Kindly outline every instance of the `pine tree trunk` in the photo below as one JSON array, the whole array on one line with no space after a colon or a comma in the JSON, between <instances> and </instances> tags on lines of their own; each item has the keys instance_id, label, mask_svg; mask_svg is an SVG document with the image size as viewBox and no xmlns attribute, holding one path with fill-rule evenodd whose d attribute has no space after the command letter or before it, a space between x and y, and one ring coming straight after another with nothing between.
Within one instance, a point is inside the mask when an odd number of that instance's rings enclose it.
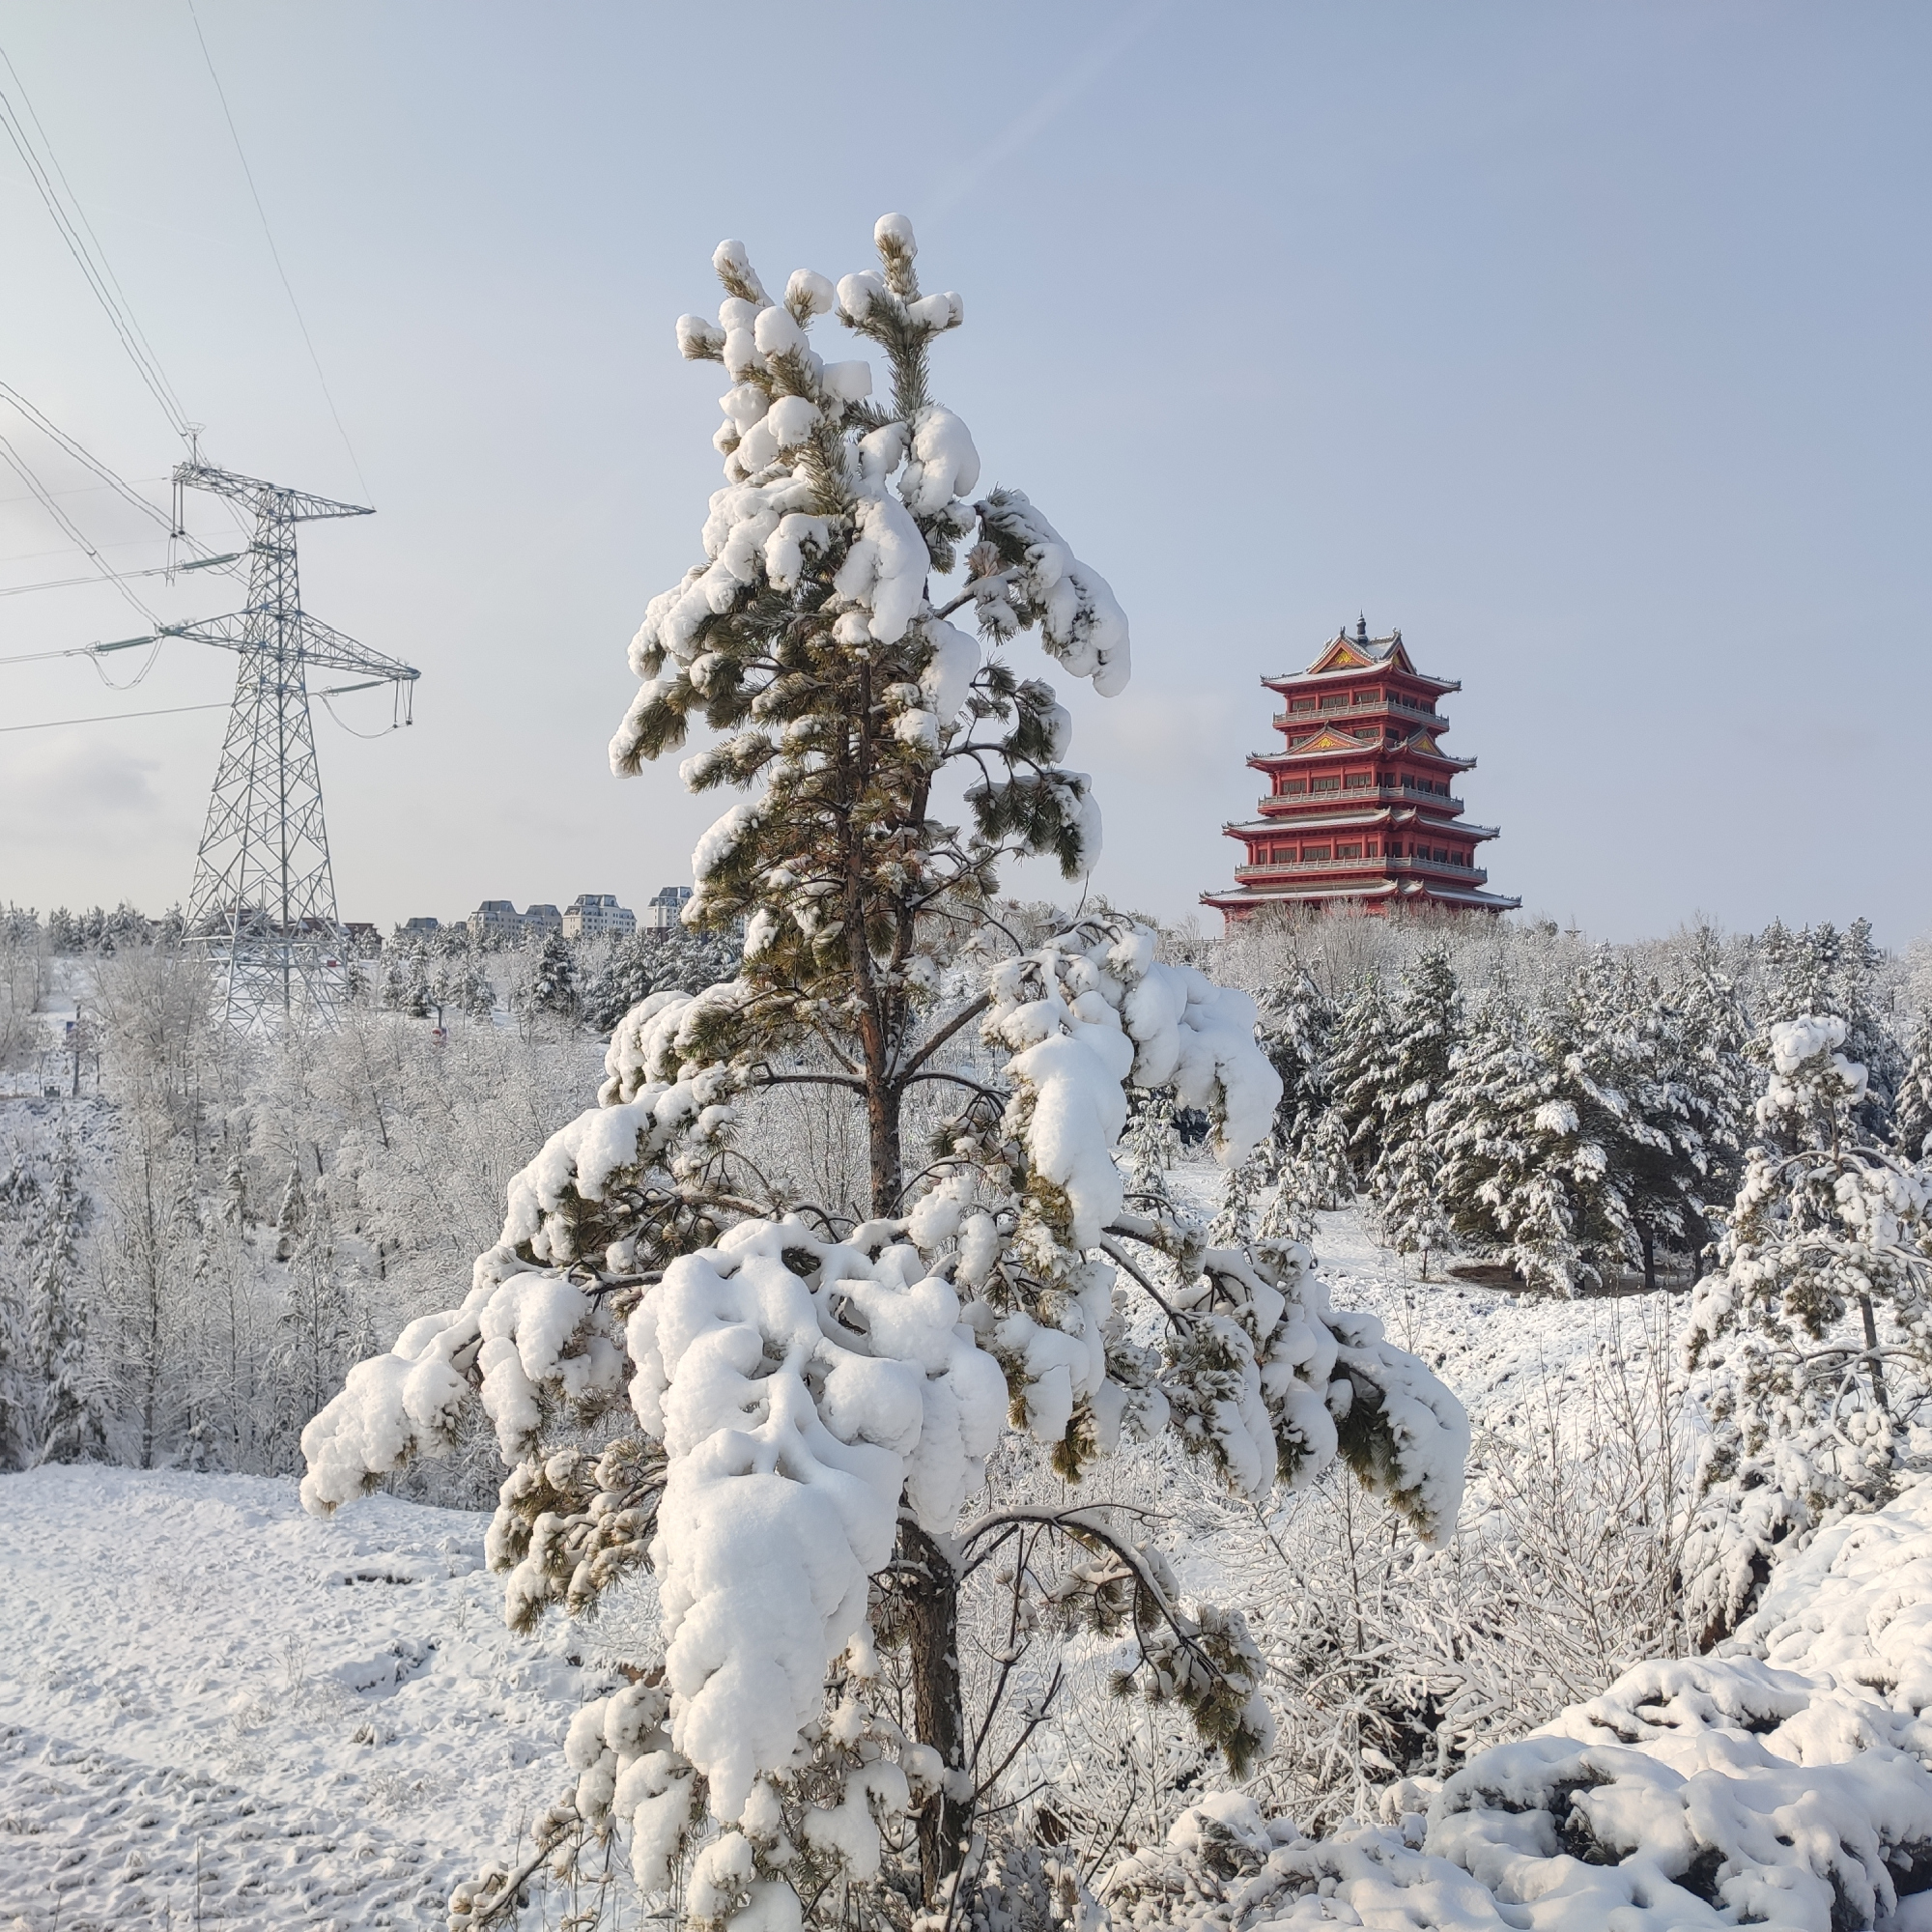
<instances>
[{"instance_id":1,"label":"pine tree trunk","mask_svg":"<svg viewBox=\"0 0 1932 1932\"><path fill-rule=\"evenodd\" d=\"M1657 1286L1654 1236L1648 1226L1639 1224L1637 1231L1640 1246L1645 1291L1655 1293Z\"/></svg>"},{"instance_id":2,"label":"pine tree trunk","mask_svg":"<svg viewBox=\"0 0 1932 1932\"><path fill-rule=\"evenodd\" d=\"M900 1195L903 1188L899 1111L896 1096L872 1086L867 1094L867 1116L871 1209L875 1216L889 1217L900 1211Z\"/></svg>"},{"instance_id":3,"label":"pine tree trunk","mask_svg":"<svg viewBox=\"0 0 1932 1932\"><path fill-rule=\"evenodd\" d=\"M907 1594L915 1704L915 1727L918 1740L937 1749L948 1773L964 1769L965 1731L958 1657L958 1584L956 1575L941 1548L910 1519L901 1519L898 1551L901 1560L919 1567ZM958 1868L971 1820L970 1806L944 1791L920 1817L919 1832L923 1884L928 1907L937 1903L939 1884Z\"/></svg>"},{"instance_id":4,"label":"pine tree trunk","mask_svg":"<svg viewBox=\"0 0 1932 1932\"><path fill-rule=\"evenodd\" d=\"M1858 1298L1861 1316L1865 1345L1868 1351L1867 1360L1874 1399L1882 1411L1889 1413L1889 1393L1878 1350L1878 1341L1873 1305L1869 1295L1861 1294Z\"/></svg>"}]
</instances>

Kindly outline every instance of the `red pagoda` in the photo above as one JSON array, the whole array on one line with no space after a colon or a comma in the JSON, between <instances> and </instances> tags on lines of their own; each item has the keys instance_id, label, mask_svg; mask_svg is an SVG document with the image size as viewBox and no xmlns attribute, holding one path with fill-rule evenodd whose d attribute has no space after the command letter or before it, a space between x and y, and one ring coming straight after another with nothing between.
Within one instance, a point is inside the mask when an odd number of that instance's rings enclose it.
<instances>
[{"instance_id":1,"label":"red pagoda","mask_svg":"<svg viewBox=\"0 0 1932 1932\"><path fill-rule=\"evenodd\" d=\"M1373 639L1360 620L1352 637L1344 627L1304 672L1261 680L1284 701L1272 724L1284 734L1283 748L1246 760L1270 781L1255 820L1223 828L1246 849L1233 892L1202 895L1233 921L1268 905L1339 906L1366 912L1429 905L1500 913L1521 903L1481 890L1489 875L1476 863L1477 847L1498 832L1463 821L1463 802L1453 793L1456 775L1475 767L1439 748L1447 724L1435 701L1461 685L1415 670L1399 633Z\"/></svg>"}]
</instances>

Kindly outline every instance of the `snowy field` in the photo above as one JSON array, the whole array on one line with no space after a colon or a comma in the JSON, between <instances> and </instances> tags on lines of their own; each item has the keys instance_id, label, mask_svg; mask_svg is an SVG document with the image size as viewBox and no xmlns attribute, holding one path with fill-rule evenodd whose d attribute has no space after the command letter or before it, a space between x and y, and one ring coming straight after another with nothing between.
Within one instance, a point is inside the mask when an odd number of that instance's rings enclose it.
<instances>
[{"instance_id":1,"label":"snowy field","mask_svg":"<svg viewBox=\"0 0 1932 1932\"><path fill-rule=\"evenodd\" d=\"M372 1497L322 1523L299 1511L294 1482L87 1466L0 1477L0 1932L67 1932L141 1927L419 1926L439 1923L449 1889L488 1851L512 1852L526 1817L554 1798L568 1716L604 1680L565 1656L590 1634L554 1624L543 1640L518 1640L502 1628L500 1583L482 1569L483 1517ZM1502 1416L1544 1385L1575 1382L1626 1303L1559 1304L1439 1279L1421 1284L1348 1212L1324 1216L1319 1251L1336 1303L1380 1314L1393 1338L1425 1353L1477 1411ZM1175 1178L1209 1212L1213 1172L1203 1166Z\"/></svg>"},{"instance_id":2,"label":"snowy field","mask_svg":"<svg viewBox=\"0 0 1932 1932\"><path fill-rule=\"evenodd\" d=\"M6 1932L134 1932L134 1928L418 1927L438 1924L450 1889L489 1847L511 1852L521 1822L554 1796L562 1729L595 1684L562 1655L568 1632L549 1645L511 1637L501 1624L500 1584L481 1568L485 1518L373 1497L327 1524L302 1515L293 1481L79 1466L0 1476L0 1922Z\"/></svg>"},{"instance_id":3,"label":"snowy field","mask_svg":"<svg viewBox=\"0 0 1932 1932\"><path fill-rule=\"evenodd\" d=\"M538 1641L504 1632L499 1582L482 1570L483 1517L371 1496L325 1523L300 1513L293 1482L79 1466L0 1478L0 1932L133 1932L133 1928L439 1927L450 1888L492 1853L508 1854L559 1786L561 1734L579 1702L612 1684L599 1659L631 1633L555 1628ZM1853 1814L1867 1801L1890 1811L1883 1846L1915 1840L1926 1815L1932 1669L1932 1484L1877 1518L1838 1526L1778 1577L1740 1650L1775 1665L1708 1663L1666 1681L1653 1665L1545 1731L1619 1759L1613 1783L1672 1815L1715 1777L1747 1813L1796 1802L1792 1763L1811 1763L1809 1809L1829 1819L1855 1892L1882 1865L1914 1882ZM1541 1770L1504 1808L1336 1840L1334 1906L1353 1897L1366 1923L1593 1932L1654 1880L1645 1928L1717 1925L1723 1911L1634 1864L1581 1862L1504 1825L1518 1804L1537 1812ZM1324 1217L1318 1248L1337 1304L1374 1311L1463 1394L1481 1424L1560 1409L1602 1353L1670 1319L1668 1297L1561 1303L1447 1280L1423 1282L1374 1244L1353 1212ZM1842 1907L1844 1883L1774 1833L1746 1859L1763 1887ZM1883 1923L1932 1928L1932 1895L1918 1895ZM1775 1716L1748 1708L1775 1682ZM1207 1192L1207 1176L1185 1173L1180 1192Z\"/></svg>"}]
</instances>

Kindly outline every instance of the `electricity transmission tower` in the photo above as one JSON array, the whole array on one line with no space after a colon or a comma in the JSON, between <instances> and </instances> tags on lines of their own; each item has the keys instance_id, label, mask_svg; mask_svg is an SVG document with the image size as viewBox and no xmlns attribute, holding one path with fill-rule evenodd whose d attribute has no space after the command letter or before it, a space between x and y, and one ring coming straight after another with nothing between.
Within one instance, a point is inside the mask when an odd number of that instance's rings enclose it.
<instances>
[{"instance_id":1,"label":"electricity transmission tower","mask_svg":"<svg viewBox=\"0 0 1932 1932\"><path fill-rule=\"evenodd\" d=\"M418 670L334 631L301 611L295 527L301 522L368 515L373 512L208 466L196 460L176 468L176 531L182 528L180 491L187 487L222 496L252 511L255 523L246 609L227 616L161 627L161 633L237 651L240 662L230 719L199 849L186 930L208 948L218 974L217 1012L225 1025L242 1031L272 1015L327 1017L347 988L346 950L337 913L306 682L308 668L368 673L361 681L317 693L324 697L389 682L406 724Z\"/></svg>"}]
</instances>

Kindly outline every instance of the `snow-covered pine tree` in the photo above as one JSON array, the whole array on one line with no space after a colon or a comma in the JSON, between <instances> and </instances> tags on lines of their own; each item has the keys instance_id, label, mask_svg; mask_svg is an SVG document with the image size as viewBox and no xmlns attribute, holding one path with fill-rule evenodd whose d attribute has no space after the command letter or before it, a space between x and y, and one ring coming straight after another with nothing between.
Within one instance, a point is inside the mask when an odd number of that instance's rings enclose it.
<instances>
[{"instance_id":1,"label":"snow-covered pine tree","mask_svg":"<svg viewBox=\"0 0 1932 1932\"><path fill-rule=\"evenodd\" d=\"M1428 1281L1431 1256L1451 1247L1455 1234L1441 1193L1441 1156L1433 1133L1425 1130L1406 1133L1394 1152L1384 1157L1379 1172L1379 1194L1375 1220L1382 1241L1400 1255L1419 1255L1423 1280Z\"/></svg>"},{"instance_id":2,"label":"snow-covered pine tree","mask_svg":"<svg viewBox=\"0 0 1932 1932\"><path fill-rule=\"evenodd\" d=\"M1574 1052L1572 1079L1583 1126L1605 1157L1589 1218L1602 1235L1605 1257L1640 1265L1647 1289L1656 1290L1658 1248L1693 1256L1712 1233L1705 1207L1713 1167L1710 1134L1723 1129L1717 1107L1692 1077L1693 1047L1684 1020L1657 980L1639 975L1629 956L1601 946L1586 962L1570 1000Z\"/></svg>"},{"instance_id":3,"label":"snow-covered pine tree","mask_svg":"<svg viewBox=\"0 0 1932 1932\"><path fill-rule=\"evenodd\" d=\"M582 995L574 949L560 930L550 930L530 952L511 998L512 1009L526 1030L544 1020L571 1024L579 1016Z\"/></svg>"},{"instance_id":4,"label":"snow-covered pine tree","mask_svg":"<svg viewBox=\"0 0 1932 1932\"><path fill-rule=\"evenodd\" d=\"M1127 1126L1119 1146L1127 1184L1127 1199L1139 1211L1159 1213L1172 1208L1167 1177L1182 1152L1171 1089L1139 1089L1131 1094Z\"/></svg>"},{"instance_id":5,"label":"snow-covered pine tree","mask_svg":"<svg viewBox=\"0 0 1932 1932\"><path fill-rule=\"evenodd\" d=\"M1702 1129L1706 1154L1705 1199L1728 1200L1737 1189L1758 1085L1750 1025L1719 932L1702 923L1693 929L1679 958L1667 997L1677 1015L1675 1078L1688 1090Z\"/></svg>"},{"instance_id":6,"label":"snow-covered pine tree","mask_svg":"<svg viewBox=\"0 0 1932 1932\"><path fill-rule=\"evenodd\" d=\"M1841 1016L1847 1027L1847 1057L1866 1069L1866 1089L1859 1107L1859 1130L1869 1142L1890 1139L1894 1099L1905 1071L1905 1055L1889 1020L1889 1000L1885 981L1886 955L1876 944L1869 922L1861 918L1841 932L1829 923L1793 931L1776 920L1757 939L1766 980L1763 1023L1770 1024L1818 1014Z\"/></svg>"},{"instance_id":7,"label":"snow-covered pine tree","mask_svg":"<svg viewBox=\"0 0 1932 1932\"><path fill-rule=\"evenodd\" d=\"M1283 1083L1283 1097L1276 1114L1271 1192L1259 1230L1265 1236L1312 1242L1318 1211L1335 1208L1354 1191L1347 1127L1332 1103L1333 1055L1337 1032L1337 1010L1305 970L1297 966L1290 979L1263 989L1257 1037Z\"/></svg>"},{"instance_id":8,"label":"snow-covered pine tree","mask_svg":"<svg viewBox=\"0 0 1932 1932\"><path fill-rule=\"evenodd\" d=\"M695 993L730 976L737 963L737 949L719 935L680 929L671 931L643 930L616 941L601 970L584 988L582 1016L592 1031L608 1037L625 1013L656 991L672 990Z\"/></svg>"},{"instance_id":9,"label":"snow-covered pine tree","mask_svg":"<svg viewBox=\"0 0 1932 1932\"><path fill-rule=\"evenodd\" d=\"M25 1146L16 1143L5 1173L0 1173L0 1468L19 1468L25 1460L23 1404L28 1391L21 1363L30 1290L31 1268L24 1236L40 1198L42 1183L27 1156Z\"/></svg>"},{"instance_id":10,"label":"snow-covered pine tree","mask_svg":"<svg viewBox=\"0 0 1932 1932\"><path fill-rule=\"evenodd\" d=\"M1443 1092L1431 1110L1428 1130L1441 1152L1436 1186L1456 1237L1505 1259L1525 1281L1566 1296L1595 1278L1577 1184L1593 1180L1604 1168L1602 1151L1582 1138L1580 1114L1562 1093L1562 1062L1568 1047L1546 1016L1526 1013L1506 985L1491 987L1454 1054Z\"/></svg>"},{"instance_id":11,"label":"snow-covered pine tree","mask_svg":"<svg viewBox=\"0 0 1932 1932\"><path fill-rule=\"evenodd\" d=\"M1297 966L1290 979L1264 988L1258 997L1258 1037L1282 1082L1284 1094L1277 1112L1275 1138L1284 1149L1304 1150L1331 1111L1332 1061L1338 1018L1334 1004L1323 995L1307 971Z\"/></svg>"},{"instance_id":12,"label":"snow-covered pine tree","mask_svg":"<svg viewBox=\"0 0 1932 1932\"><path fill-rule=\"evenodd\" d=\"M493 980L476 957L466 952L448 953L439 960L433 981L433 996L440 1012L457 1011L473 1021L486 1022L493 1018L496 1008L496 991Z\"/></svg>"},{"instance_id":13,"label":"snow-covered pine tree","mask_svg":"<svg viewBox=\"0 0 1932 1932\"><path fill-rule=\"evenodd\" d=\"M1707 1646L1731 1631L1751 1608L1780 1549L1800 1548L1835 1517L1882 1505L1895 1488L1910 1414L1932 1381L1932 1330L1926 1303L1932 1236L1932 1189L1924 1173L1861 1132L1867 1071L1843 1052L1851 1029L1839 1015L1801 1015L1769 1029L1770 1079L1756 1109L1757 1133L1715 1271L1694 1292L1686 1347L1711 1424L1695 1477L1698 1500L1686 1543L1685 1567L1690 1612Z\"/></svg>"},{"instance_id":14,"label":"snow-covered pine tree","mask_svg":"<svg viewBox=\"0 0 1932 1932\"><path fill-rule=\"evenodd\" d=\"M1906 1068L1895 1102L1894 1139L1897 1150L1907 1159L1917 1161L1932 1159L1932 1007L1919 1011L1909 1035Z\"/></svg>"},{"instance_id":15,"label":"snow-covered pine tree","mask_svg":"<svg viewBox=\"0 0 1932 1932\"><path fill-rule=\"evenodd\" d=\"M1356 1056L1351 1076L1342 1097L1343 1118L1356 1122L1350 1144L1373 1157L1357 1163L1363 1186L1380 1219L1401 1183L1404 1189L1400 1220L1405 1241L1433 1217L1421 1195L1431 1184L1435 1163L1427 1151L1407 1159L1409 1142L1428 1133L1429 1107L1441 1095L1463 1026L1461 993L1445 949L1432 945L1404 975L1393 1002L1366 1001L1358 1010L1377 1027Z\"/></svg>"},{"instance_id":16,"label":"snow-covered pine tree","mask_svg":"<svg viewBox=\"0 0 1932 1932\"><path fill-rule=\"evenodd\" d=\"M970 997L944 1003L940 956L999 937L988 901L1003 856L1050 853L1073 875L1093 864L1099 828L1087 779L1063 767L1070 723L1047 684L1018 675L1003 649L1023 629L1104 696L1126 680L1127 628L1109 589L1016 490L972 497L980 461L964 423L932 398L930 348L962 321L958 297L920 293L909 223L888 215L874 233L882 267L838 282L801 270L773 302L735 242L720 246L721 319L678 325L686 355L724 363L726 487L713 497L702 562L651 606L632 651L643 687L611 750L620 773L672 750L699 718L722 736L683 763L688 785L747 790L698 846L691 924L748 923L739 975L698 994L653 992L614 1031L600 1106L559 1131L511 1186L507 1220L464 1306L412 1323L391 1354L362 1364L303 1435L310 1507L332 1510L452 1431L478 1397L513 1467L489 1545L514 1624L587 1607L640 1562L655 1566L667 1646L661 1670L582 1712L565 1747L577 1786L539 1825L529 1872L621 1826L645 1890L680 1894L693 1923L906 1922L913 1899L950 1920L999 1831L997 1735L1009 1673L972 1678L958 1621L961 1589L1055 1576L1055 1596L1018 1637L1028 1654L1075 1613L1136 1640L1129 1676L1180 1704L1236 1771L1266 1737L1257 1658L1239 1617L1187 1603L1139 1521L1097 1508L996 1507L961 1521L1001 1442L1071 1480L1127 1432L1167 1429L1243 1494L1313 1478L1339 1455L1431 1538L1454 1521L1467 1425L1452 1395L1367 1318L1334 1313L1299 1248L1214 1249L1196 1224L1128 1212L1115 1151L1135 1086L1208 1115L1220 1160L1235 1166L1268 1130L1281 1089L1255 1041L1253 1001L1154 957L1153 934L1105 914L989 965ZM769 1191L733 1141L763 1090L798 1082L848 1098L865 1122L871 1215L856 1225ZM821 361L808 330L831 312L884 356L890 394L875 402L868 363ZM521 1880L499 1870L452 1899L453 1925L500 1920ZM930 1083L958 1096L928 1147L907 1158L906 1108ZM995 1087L954 1046L973 1024L1004 1063ZM879 1826L916 1816L918 1867L907 1869ZM933 602L965 550L965 586ZM948 621L970 609L986 648ZM1163 1340L1135 1341L1137 1304Z\"/></svg>"},{"instance_id":17,"label":"snow-covered pine tree","mask_svg":"<svg viewBox=\"0 0 1932 1932\"><path fill-rule=\"evenodd\" d=\"M82 1291L80 1246L90 1204L80 1184L79 1160L71 1139L64 1133L55 1144L50 1179L38 1196L23 1246L29 1269L26 1303L17 1340L18 1450L22 1466L80 1459L101 1443L102 1422L99 1397L88 1371L86 1308Z\"/></svg>"},{"instance_id":18,"label":"snow-covered pine tree","mask_svg":"<svg viewBox=\"0 0 1932 1932\"><path fill-rule=\"evenodd\" d=\"M1371 969L1362 973L1353 982L1336 1012L1327 1083L1327 1100L1343 1128L1349 1155L1356 1176L1366 1176L1383 1152L1380 1136L1384 1099L1393 1083L1392 1006L1379 974Z\"/></svg>"},{"instance_id":19,"label":"snow-covered pine tree","mask_svg":"<svg viewBox=\"0 0 1932 1932\"><path fill-rule=\"evenodd\" d=\"M434 1004L429 963L423 950L417 945L399 946L391 944L384 960L381 999L384 1008L416 1018L429 1017Z\"/></svg>"}]
</instances>

